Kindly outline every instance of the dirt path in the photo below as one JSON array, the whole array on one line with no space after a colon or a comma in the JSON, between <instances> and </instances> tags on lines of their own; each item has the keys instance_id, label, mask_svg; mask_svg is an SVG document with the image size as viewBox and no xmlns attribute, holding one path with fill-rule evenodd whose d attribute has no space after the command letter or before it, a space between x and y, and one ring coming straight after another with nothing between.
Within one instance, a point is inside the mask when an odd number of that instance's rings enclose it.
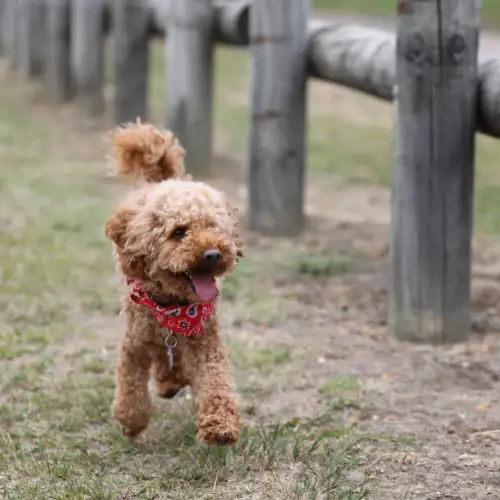
<instances>
[{"instance_id":1,"label":"dirt path","mask_svg":"<svg viewBox=\"0 0 500 500\"><path fill-rule=\"evenodd\" d=\"M387 264L386 257L389 216L389 193L387 189L368 186L340 186L323 179L309 185L314 230L302 237L300 243L310 251L355 252L367 259L361 270L339 277L296 278L287 283L296 293L298 311L282 326L260 330L249 336L263 345L277 338L293 346L307 349L307 357L294 364L293 373L282 393L271 392L267 400L256 405L256 414L263 419L278 416L310 416L325 410L329 403L320 390L332 380L355 380L353 399L340 404L342 419L362 431L375 435L390 435L411 445L395 450L382 445L378 448L376 464L366 464L367 474L375 475L379 484L376 499L455 500L500 499L498 476L500 461L500 337L496 332L500 300L498 241L494 239L476 244L474 299L476 333L468 344L450 347L417 346L399 342L389 337L387 331ZM258 251L259 246L274 245L279 247L279 243L256 239L253 250ZM240 202L245 199L244 189L240 187Z\"/></svg>"}]
</instances>

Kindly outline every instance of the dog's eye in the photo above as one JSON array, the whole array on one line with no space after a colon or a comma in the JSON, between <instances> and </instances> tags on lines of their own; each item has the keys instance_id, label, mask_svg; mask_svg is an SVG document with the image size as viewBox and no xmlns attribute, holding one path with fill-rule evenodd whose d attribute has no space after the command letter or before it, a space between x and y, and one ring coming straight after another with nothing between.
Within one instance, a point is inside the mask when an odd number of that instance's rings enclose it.
<instances>
[{"instance_id":1,"label":"dog's eye","mask_svg":"<svg viewBox=\"0 0 500 500\"><path fill-rule=\"evenodd\" d=\"M173 238L178 239L183 239L186 234L186 228L182 227L179 227L175 229L172 234Z\"/></svg>"}]
</instances>

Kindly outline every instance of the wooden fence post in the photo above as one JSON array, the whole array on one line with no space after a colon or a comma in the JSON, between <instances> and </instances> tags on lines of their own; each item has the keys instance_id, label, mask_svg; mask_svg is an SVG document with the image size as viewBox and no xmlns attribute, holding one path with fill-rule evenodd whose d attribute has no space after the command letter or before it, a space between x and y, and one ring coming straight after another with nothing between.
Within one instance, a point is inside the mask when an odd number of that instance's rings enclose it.
<instances>
[{"instance_id":1,"label":"wooden fence post","mask_svg":"<svg viewBox=\"0 0 500 500\"><path fill-rule=\"evenodd\" d=\"M42 74L44 67L45 29L45 8L44 0L18 0L19 4L20 28L20 36L19 40L20 46L20 69L27 78L38 77Z\"/></svg>"},{"instance_id":2,"label":"wooden fence post","mask_svg":"<svg viewBox=\"0 0 500 500\"><path fill-rule=\"evenodd\" d=\"M46 91L50 100L55 103L63 103L71 100L74 96L74 88L71 78L70 55L71 37L70 14L71 7L70 0L45 0L46 4L46 73L45 77L46 87Z\"/></svg>"},{"instance_id":3,"label":"wooden fence post","mask_svg":"<svg viewBox=\"0 0 500 500\"><path fill-rule=\"evenodd\" d=\"M208 177L211 172L212 148L212 122L213 38L212 40L214 12L211 0L172 0L167 18L166 57L166 99L167 125L179 138L183 146L187 151L186 161L188 171L196 177Z\"/></svg>"},{"instance_id":4,"label":"wooden fence post","mask_svg":"<svg viewBox=\"0 0 500 500\"><path fill-rule=\"evenodd\" d=\"M477 65L479 14L479 0L398 0L397 79L398 83L397 104L396 162L394 172L391 247L392 281L390 304L390 323L395 336L405 340L434 343L465 341L470 331L470 294L473 180L475 121L477 101Z\"/></svg>"},{"instance_id":5,"label":"wooden fence post","mask_svg":"<svg viewBox=\"0 0 500 500\"><path fill-rule=\"evenodd\" d=\"M19 4L18 0L6 0L5 15L5 43L10 69L15 70L19 68L19 30Z\"/></svg>"},{"instance_id":6,"label":"wooden fence post","mask_svg":"<svg viewBox=\"0 0 500 500\"><path fill-rule=\"evenodd\" d=\"M2 17L0 18L1 28L1 32L3 51L2 50L4 57L8 60L10 60L12 53L12 38L11 34L12 28L12 24L11 22L13 18L12 13L13 13L12 0L3 0L4 4L3 6Z\"/></svg>"},{"instance_id":7,"label":"wooden fence post","mask_svg":"<svg viewBox=\"0 0 500 500\"><path fill-rule=\"evenodd\" d=\"M71 61L72 77L77 98L81 104L81 108L92 117L97 117L103 114L105 110L104 91L104 43L103 24L104 4L103 0L73 0L71 12L71 31L72 35L71 52Z\"/></svg>"},{"instance_id":8,"label":"wooden fence post","mask_svg":"<svg viewBox=\"0 0 500 500\"><path fill-rule=\"evenodd\" d=\"M9 0L0 0L0 56L4 56L6 53L6 48L5 43L6 39L5 35L6 27L6 2Z\"/></svg>"},{"instance_id":9,"label":"wooden fence post","mask_svg":"<svg viewBox=\"0 0 500 500\"><path fill-rule=\"evenodd\" d=\"M260 232L278 235L292 235L298 233L304 226L303 204L304 194L306 119L305 107L307 38L308 0L272 0L255 0L250 11L250 41L253 66L252 79L252 116L249 161L249 227Z\"/></svg>"},{"instance_id":10,"label":"wooden fence post","mask_svg":"<svg viewBox=\"0 0 500 500\"><path fill-rule=\"evenodd\" d=\"M113 0L113 22L115 82L114 116L117 123L134 121L138 116L145 121L147 117L148 59L149 35L148 30L149 26L150 12L146 3L135 0Z\"/></svg>"}]
</instances>

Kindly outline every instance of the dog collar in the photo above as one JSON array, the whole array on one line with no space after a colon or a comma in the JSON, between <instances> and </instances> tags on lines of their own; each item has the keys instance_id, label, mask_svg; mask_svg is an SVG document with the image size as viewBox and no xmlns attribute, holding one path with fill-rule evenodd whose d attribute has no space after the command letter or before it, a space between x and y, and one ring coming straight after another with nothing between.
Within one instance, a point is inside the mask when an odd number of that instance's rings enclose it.
<instances>
[{"instance_id":1,"label":"dog collar","mask_svg":"<svg viewBox=\"0 0 500 500\"><path fill-rule=\"evenodd\" d=\"M141 283L137 280L127 278L127 285L133 285L130 294L130 299L137 304L146 306L151 311L153 315L163 327L167 328L173 332L187 336L192 336L201 335L204 331L204 322L210 318L213 310L213 303L209 302L184 305L163 306L154 301L144 290Z\"/></svg>"}]
</instances>

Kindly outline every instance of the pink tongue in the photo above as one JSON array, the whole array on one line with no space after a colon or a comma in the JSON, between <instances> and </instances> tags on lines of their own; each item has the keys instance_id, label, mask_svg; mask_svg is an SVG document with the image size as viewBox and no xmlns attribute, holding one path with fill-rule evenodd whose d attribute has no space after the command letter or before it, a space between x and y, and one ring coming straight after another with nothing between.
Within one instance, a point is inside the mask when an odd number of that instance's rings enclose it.
<instances>
[{"instance_id":1,"label":"pink tongue","mask_svg":"<svg viewBox=\"0 0 500 500\"><path fill-rule=\"evenodd\" d=\"M193 273L191 277L196 292L202 301L210 301L214 300L217 294L217 289L212 275L208 273Z\"/></svg>"}]
</instances>

